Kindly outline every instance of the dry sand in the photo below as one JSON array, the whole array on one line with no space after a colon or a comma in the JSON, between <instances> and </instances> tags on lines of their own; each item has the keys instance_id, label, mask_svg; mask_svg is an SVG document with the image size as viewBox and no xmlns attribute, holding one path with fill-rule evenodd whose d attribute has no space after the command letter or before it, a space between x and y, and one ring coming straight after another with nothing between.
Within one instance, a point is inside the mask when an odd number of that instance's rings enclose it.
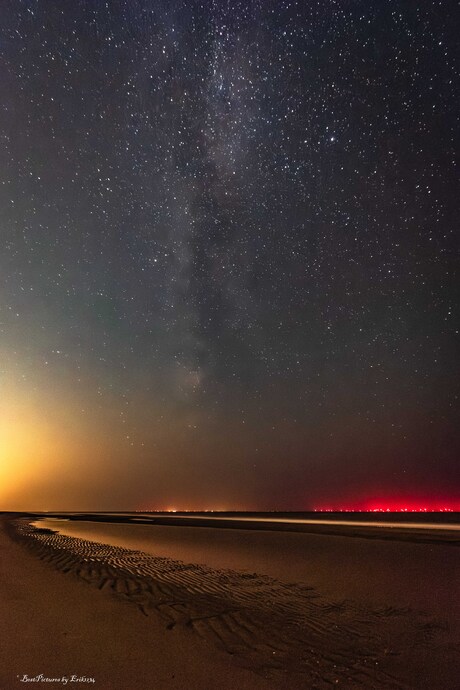
<instances>
[{"instance_id":1,"label":"dry sand","mask_svg":"<svg viewBox=\"0 0 460 690\"><path fill-rule=\"evenodd\" d=\"M118 526L97 526L111 545L71 536L33 529L24 521L2 533L0 576L4 630L8 631L0 653L0 688L26 687L16 676L43 674L53 678L74 674L95 678L95 684L74 683L69 687L119 688L125 690L170 688L212 690L220 688L254 689L372 688L454 689L460 687L459 602L456 586L460 572L460 549L453 543L435 545L311 534L259 533L188 527L130 527L140 533L155 530L155 553L147 553L141 539L135 551L113 543ZM64 686L46 683L46 688Z\"/></svg>"}]
</instances>

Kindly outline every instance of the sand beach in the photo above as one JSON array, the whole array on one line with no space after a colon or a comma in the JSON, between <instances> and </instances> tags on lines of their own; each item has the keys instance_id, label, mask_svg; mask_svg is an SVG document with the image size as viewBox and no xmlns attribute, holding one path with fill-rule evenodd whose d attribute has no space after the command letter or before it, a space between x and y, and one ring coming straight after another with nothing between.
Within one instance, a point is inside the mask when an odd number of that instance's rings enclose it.
<instances>
[{"instance_id":1,"label":"sand beach","mask_svg":"<svg viewBox=\"0 0 460 690\"><path fill-rule=\"evenodd\" d=\"M456 587L460 572L458 534L448 532L422 540L420 531L373 535L349 527L342 535L176 525L114 524L110 522L39 520L12 515L2 518L0 569L3 629L7 631L1 647L0 685L2 689L29 687L93 687L110 690L238 688L256 690L342 687L347 688L457 688L460 675L460 602Z\"/></svg>"}]
</instances>

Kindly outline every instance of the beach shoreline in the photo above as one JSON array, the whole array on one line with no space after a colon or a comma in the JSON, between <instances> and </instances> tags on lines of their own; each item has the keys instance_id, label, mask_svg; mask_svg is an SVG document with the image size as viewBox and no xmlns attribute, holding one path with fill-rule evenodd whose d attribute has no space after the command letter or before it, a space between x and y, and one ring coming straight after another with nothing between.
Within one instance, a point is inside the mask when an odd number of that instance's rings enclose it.
<instances>
[{"instance_id":1,"label":"beach shoreline","mask_svg":"<svg viewBox=\"0 0 460 690\"><path fill-rule=\"evenodd\" d=\"M454 688L458 674L458 633L448 615L442 617L446 599L438 601L438 610L423 610L393 602L388 590L386 606L376 600L372 607L366 597L339 600L309 576L290 582L263 573L262 562L258 572L251 573L235 560L235 569L211 566L60 534L45 528L33 528L24 520L1 520L9 535L2 534L2 545L8 538L10 552L29 564L22 568L22 579L41 586L40 606L52 597L55 606L59 602L54 581L58 581L61 600L74 597L87 612L86 633L93 634L89 621L94 620L94 608L110 606L110 616L116 617L117 641L141 634L143 642L136 647L137 671L142 677L138 685L117 685L128 666L132 675L131 661L120 648L119 654L98 651L98 688L147 687L146 678L157 678L152 666L159 643L164 647L159 664L164 669L165 648L171 654L171 633L180 637L184 649L190 648L190 658L182 657L180 667L187 678L179 682L181 671L165 672L163 685L155 680L154 688L228 687L305 689L329 687L330 683L349 688ZM325 540L340 560L344 559L343 540L329 535L283 535L290 539ZM372 561L380 544L364 539L344 540L364 550ZM396 544L383 542L383 549L434 549L428 544ZM458 563L458 548L444 544L437 557L447 549L453 564ZM257 536L272 544L273 557L279 548L273 532ZM65 658L69 650L58 645L52 658ZM80 634L78 649L88 654L86 636ZM162 531L170 530L170 541L180 528L161 526ZM43 632L39 626L29 634L40 640ZM344 566L342 581L354 577ZM188 527L188 539L201 530ZM216 681L222 672L229 686ZM9 669L15 653L11 647ZM322 575L331 578L325 569Z\"/></svg>"}]
</instances>

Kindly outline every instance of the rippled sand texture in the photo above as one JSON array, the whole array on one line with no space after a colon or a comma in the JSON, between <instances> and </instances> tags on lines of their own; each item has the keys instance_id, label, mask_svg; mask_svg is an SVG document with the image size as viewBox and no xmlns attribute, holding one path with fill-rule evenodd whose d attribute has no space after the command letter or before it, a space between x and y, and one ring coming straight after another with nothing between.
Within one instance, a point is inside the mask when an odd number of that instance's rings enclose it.
<instances>
[{"instance_id":1,"label":"rippled sand texture","mask_svg":"<svg viewBox=\"0 0 460 690\"><path fill-rule=\"evenodd\" d=\"M305 679L304 688L324 688L334 684L349 688L403 688L424 687L418 683L406 682L408 664L413 665L414 648L424 656L440 653L446 632L445 625L422 612L409 609L384 608L369 610L348 601L327 601L314 589L304 585L282 582L264 575L230 570L219 570L80 539L61 535L50 530L34 528L21 520L15 523L15 537L26 543L37 556L62 572L74 574L101 590L107 590L138 607L145 616L160 616L167 629L182 626L214 643L237 658L241 665L284 682L290 677Z\"/></svg>"}]
</instances>

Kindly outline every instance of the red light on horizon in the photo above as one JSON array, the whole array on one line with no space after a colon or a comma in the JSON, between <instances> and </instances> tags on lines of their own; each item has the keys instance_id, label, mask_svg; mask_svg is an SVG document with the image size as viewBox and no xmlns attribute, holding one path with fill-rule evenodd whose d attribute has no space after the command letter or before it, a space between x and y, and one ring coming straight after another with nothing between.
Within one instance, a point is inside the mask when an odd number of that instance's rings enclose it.
<instances>
[{"instance_id":1,"label":"red light on horizon","mask_svg":"<svg viewBox=\"0 0 460 690\"><path fill-rule=\"evenodd\" d=\"M451 513L459 511L459 508L445 507L373 507L351 508L336 507L332 508L315 508L313 512L326 512L349 513L357 513L361 512L370 513L417 513L436 512L440 513L447 512Z\"/></svg>"}]
</instances>

